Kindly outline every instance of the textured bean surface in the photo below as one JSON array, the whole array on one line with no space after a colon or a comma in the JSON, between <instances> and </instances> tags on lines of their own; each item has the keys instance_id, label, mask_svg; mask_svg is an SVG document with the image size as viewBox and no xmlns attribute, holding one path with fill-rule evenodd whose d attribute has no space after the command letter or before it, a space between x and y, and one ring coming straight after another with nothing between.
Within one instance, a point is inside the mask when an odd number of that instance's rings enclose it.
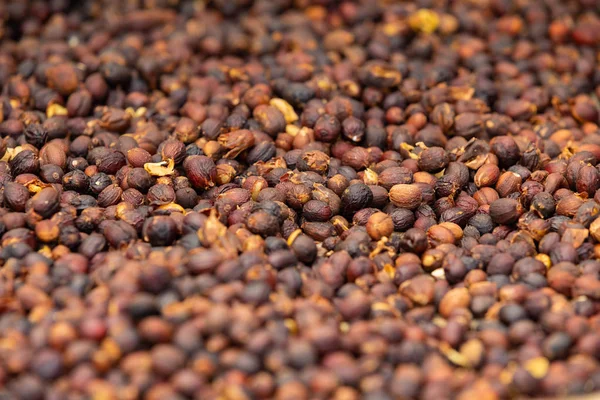
<instances>
[{"instance_id":1,"label":"textured bean surface","mask_svg":"<svg viewBox=\"0 0 600 400\"><path fill-rule=\"evenodd\" d=\"M32 400L126 399L333 400L566 398L600 391L600 11L596 0L419 0L415 1L251 0L25 0L0 2L0 398Z\"/></svg>"}]
</instances>

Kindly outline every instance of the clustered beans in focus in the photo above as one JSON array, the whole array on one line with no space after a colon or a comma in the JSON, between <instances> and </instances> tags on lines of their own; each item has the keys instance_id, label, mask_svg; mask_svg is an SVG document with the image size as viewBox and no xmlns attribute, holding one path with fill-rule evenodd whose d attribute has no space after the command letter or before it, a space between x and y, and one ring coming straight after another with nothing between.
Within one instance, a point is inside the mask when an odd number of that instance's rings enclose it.
<instances>
[{"instance_id":1,"label":"clustered beans in focus","mask_svg":"<svg viewBox=\"0 0 600 400\"><path fill-rule=\"evenodd\" d=\"M169 399L278 400L507 399L545 396L558 398L600 390L600 19L596 0L387 1L383 0L157 0L151 1L25 0L0 3L0 398L30 400L160 400Z\"/></svg>"}]
</instances>

